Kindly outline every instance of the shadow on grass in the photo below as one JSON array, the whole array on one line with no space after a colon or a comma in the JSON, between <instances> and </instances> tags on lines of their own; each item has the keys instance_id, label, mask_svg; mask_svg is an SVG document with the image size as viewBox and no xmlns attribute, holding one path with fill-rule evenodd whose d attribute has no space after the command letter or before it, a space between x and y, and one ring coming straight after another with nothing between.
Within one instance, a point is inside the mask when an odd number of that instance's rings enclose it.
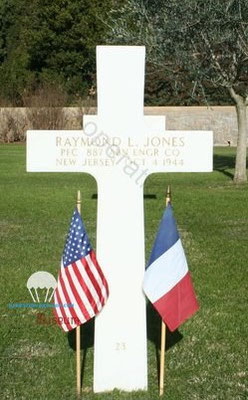
<instances>
[{"instance_id":1,"label":"shadow on grass","mask_svg":"<svg viewBox=\"0 0 248 400\"><path fill-rule=\"evenodd\" d=\"M94 318L93 318L86 323L80 326L80 349L83 350L83 354L81 370L81 387L83 386L85 369L87 356L89 348L93 347L94 341ZM68 332L68 342L70 347L75 351L76 351L76 329L72 329L74 330Z\"/></svg>"},{"instance_id":2,"label":"shadow on grass","mask_svg":"<svg viewBox=\"0 0 248 400\"><path fill-rule=\"evenodd\" d=\"M160 362L160 358L161 336L161 319L159 315L150 302L147 305L147 333L148 339L154 343L156 351L157 374L159 381ZM175 332L170 332L168 328L166 328L166 345L165 347L167 351L181 340L182 340L183 336L178 330L173 331Z\"/></svg>"},{"instance_id":3,"label":"shadow on grass","mask_svg":"<svg viewBox=\"0 0 248 400\"><path fill-rule=\"evenodd\" d=\"M228 177L232 179L233 179L234 175L234 174L228 171L228 169L234 169L235 167L235 155L214 155L213 159L214 169L214 170L222 173Z\"/></svg>"},{"instance_id":4,"label":"shadow on grass","mask_svg":"<svg viewBox=\"0 0 248 400\"><path fill-rule=\"evenodd\" d=\"M156 351L156 356L158 376L159 378L160 358L160 351L161 329L161 318L150 302L147 306L147 332L148 340L154 343ZM81 386L83 385L84 379L85 369L87 356L89 348L93 347L94 343L94 318L81 326L80 333L81 345L80 347L83 352L82 364L81 369ZM166 333L166 350L168 350L177 343L183 338L182 334L177 330L171 333L167 328ZM68 332L68 343L71 348L76 352L76 329Z\"/></svg>"}]
</instances>

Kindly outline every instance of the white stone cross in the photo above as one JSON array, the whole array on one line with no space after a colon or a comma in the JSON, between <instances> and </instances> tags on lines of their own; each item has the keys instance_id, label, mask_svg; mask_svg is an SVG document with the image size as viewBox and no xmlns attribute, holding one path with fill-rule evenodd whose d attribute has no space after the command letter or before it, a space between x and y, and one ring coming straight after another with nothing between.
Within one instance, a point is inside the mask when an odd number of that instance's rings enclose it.
<instances>
[{"instance_id":1,"label":"white stone cross","mask_svg":"<svg viewBox=\"0 0 248 400\"><path fill-rule=\"evenodd\" d=\"M94 366L94 392L109 391L115 388L128 391L147 389L146 307L142 287L145 266L144 247L144 230L143 185L146 178L151 172L203 172L212 170L212 132L196 131L165 131L165 118L160 116L143 116L145 48L132 46L98 46L97 51L97 73L98 115L84 117L84 131L27 131L27 171L62 172L88 172L96 178L98 189L97 235L97 258L109 283L110 295L106 306L96 318L95 325Z\"/></svg>"}]
</instances>

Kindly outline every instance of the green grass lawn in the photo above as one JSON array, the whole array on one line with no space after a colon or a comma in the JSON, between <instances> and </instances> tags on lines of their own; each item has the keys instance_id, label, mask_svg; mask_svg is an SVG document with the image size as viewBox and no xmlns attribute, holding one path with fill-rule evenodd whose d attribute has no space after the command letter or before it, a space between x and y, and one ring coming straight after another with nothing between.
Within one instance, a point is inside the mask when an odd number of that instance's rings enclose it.
<instances>
[{"instance_id":1,"label":"green grass lawn","mask_svg":"<svg viewBox=\"0 0 248 400\"><path fill-rule=\"evenodd\" d=\"M146 256L148 257L164 207L164 196L168 183L172 186L172 200L175 214L188 260L200 306L200 312L180 327L179 331L167 335L167 343L164 400L216 399L231 400L248 399L248 315L247 311L248 221L248 185L236 186L231 182L234 169L234 148L215 148L214 173L154 174L146 180L145 191ZM85 174L25 173L25 146L18 144L0 145L0 269L1 273L0 354L0 399L40 399L44 400L75 399L75 362L74 337L63 333L58 327L48 323L52 310L10 309L8 304L32 302L26 286L26 281L31 274L39 270L48 271L57 276L65 238L75 201L76 191L80 188L82 195L82 212L91 241L95 246L96 228L96 184L93 178ZM92 391L93 375L93 322L86 324L83 328L83 384L82 399L156 399L158 395L158 373L157 369L160 328L160 320L152 308L148 305L148 342L149 386L148 392L126 393L115 392L95 395ZM36 323L42 311L47 324Z\"/></svg>"}]
</instances>

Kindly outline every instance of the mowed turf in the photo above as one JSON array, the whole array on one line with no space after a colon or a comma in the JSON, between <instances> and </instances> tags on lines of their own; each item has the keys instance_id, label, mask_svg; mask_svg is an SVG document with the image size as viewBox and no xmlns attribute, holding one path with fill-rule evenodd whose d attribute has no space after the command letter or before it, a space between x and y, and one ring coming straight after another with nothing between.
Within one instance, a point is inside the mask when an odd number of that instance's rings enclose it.
<instances>
[{"instance_id":1,"label":"mowed turf","mask_svg":"<svg viewBox=\"0 0 248 400\"><path fill-rule=\"evenodd\" d=\"M214 173L202 173L154 174L147 179L144 192L146 254L148 258L164 207L164 197L167 185L171 184L174 210L200 306L198 313L173 334L168 333L165 363L165 391L163 399L171 400L212 399L239 400L248 399L248 315L247 311L248 217L248 185L235 186L232 182L235 150L231 148L215 148ZM10 303L28 303L33 301L26 287L27 280L32 273L41 270L51 272L56 278L60 265L60 260L69 223L75 203L76 191L80 188L82 195L82 214L91 240L94 247L96 236L97 188L94 179L87 174L77 173L25 173L25 146L18 144L0 145L0 263L1 283L0 300L1 304L0 323L0 399L40 399L44 400L75 399L75 355L74 334L66 334L53 324L51 309L10 308ZM82 399L158 399L158 369L160 321L152 307L148 304L148 360L149 382L148 392L122 393L116 390L106 394L93 394L93 321L82 327ZM128 209L119 211L128 213Z\"/></svg>"}]
</instances>

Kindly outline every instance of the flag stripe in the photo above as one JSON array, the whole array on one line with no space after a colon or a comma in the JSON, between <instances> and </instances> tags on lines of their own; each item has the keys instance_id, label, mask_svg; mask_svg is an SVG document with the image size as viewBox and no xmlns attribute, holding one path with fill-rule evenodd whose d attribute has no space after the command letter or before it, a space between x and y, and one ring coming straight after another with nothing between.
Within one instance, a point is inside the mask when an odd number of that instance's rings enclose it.
<instances>
[{"instance_id":1,"label":"flag stripe","mask_svg":"<svg viewBox=\"0 0 248 400\"><path fill-rule=\"evenodd\" d=\"M107 299L108 295L108 286L105 278L102 273L101 269L100 269L98 264L95 258L95 254L93 252L92 256L92 260L90 256L87 256L85 257L90 268L102 292L102 295L105 300ZM94 263L93 261L94 259Z\"/></svg>"},{"instance_id":2,"label":"flag stripe","mask_svg":"<svg viewBox=\"0 0 248 400\"><path fill-rule=\"evenodd\" d=\"M85 293L94 312L95 313L97 313L98 309L97 304L98 300L98 296L96 292L95 291L94 287L87 274L85 268L82 268L82 264L80 260L73 264L75 274L77 278L80 285L81 285L82 289Z\"/></svg>"},{"instance_id":3,"label":"flag stripe","mask_svg":"<svg viewBox=\"0 0 248 400\"><path fill-rule=\"evenodd\" d=\"M73 282L75 290L79 300L78 299L79 304L81 302L83 305L89 317L87 318L89 319L93 317L95 315L92 307L87 296L79 282L76 276L74 269L74 263L66 268Z\"/></svg>"},{"instance_id":4,"label":"flag stripe","mask_svg":"<svg viewBox=\"0 0 248 400\"><path fill-rule=\"evenodd\" d=\"M199 306L195 297L191 279L190 272L188 272L183 279L178 282L173 288L162 297L153 304L161 316L161 317L167 324L170 330L173 331L179 327L185 320L189 318L198 310Z\"/></svg>"},{"instance_id":5,"label":"flag stripe","mask_svg":"<svg viewBox=\"0 0 248 400\"><path fill-rule=\"evenodd\" d=\"M153 303L166 293L184 277L188 271L187 261L185 255L181 242L180 238L171 248L152 263L146 271L144 281L144 290L147 296Z\"/></svg>"},{"instance_id":6,"label":"flag stripe","mask_svg":"<svg viewBox=\"0 0 248 400\"><path fill-rule=\"evenodd\" d=\"M102 284L106 291L106 296L105 298L106 300L109 294L109 291L107 282L105 277L100 267L96 258L96 255L94 251L91 251L90 253L90 257L92 262L98 273L101 279ZM105 291L104 292L105 294Z\"/></svg>"},{"instance_id":7,"label":"flag stripe","mask_svg":"<svg viewBox=\"0 0 248 400\"><path fill-rule=\"evenodd\" d=\"M85 306L81 297L80 297L78 292L74 284L74 279L73 281L70 271L71 273L71 269L68 268L72 267L71 265L65 268L64 267L65 273L65 275L68 281L68 284L71 289L71 293L72 292L75 299L75 301L78 307L78 311L80 314L80 310L83 316L82 319L83 317L86 321L90 319L90 316Z\"/></svg>"},{"instance_id":8,"label":"flag stripe","mask_svg":"<svg viewBox=\"0 0 248 400\"><path fill-rule=\"evenodd\" d=\"M104 300L102 294L102 289L99 284L94 275L92 271L93 268L94 270L95 265L93 264L92 266L90 263L90 257L89 257L82 260L81 261L88 275L91 280L94 287L97 293L99 301L101 305L101 309L104 304Z\"/></svg>"},{"instance_id":9,"label":"flag stripe","mask_svg":"<svg viewBox=\"0 0 248 400\"><path fill-rule=\"evenodd\" d=\"M163 217L160 223L159 229L155 240L148 265L150 265L158 258L164 253L170 249L178 240L179 236L175 220L173 216L172 206L169 203L164 212ZM166 232L166 235L163 233Z\"/></svg>"},{"instance_id":10,"label":"flag stripe","mask_svg":"<svg viewBox=\"0 0 248 400\"><path fill-rule=\"evenodd\" d=\"M70 327L71 325L72 329L76 327L76 325L74 322L74 320L71 313L70 308L66 307L66 304L65 306L63 305L68 303L66 298L65 295L64 289L61 284L61 280L59 275L57 289L57 295L58 293L61 299L62 303L60 308L63 308L63 310L66 316L70 322ZM69 302L70 304L70 301Z\"/></svg>"},{"instance_id":11,"label":"flag stripe","mask_svg":"<svg viewBox=\"0 0 248 400\"><path fill-rule=\"evenodd\" d=\"M60 274L58 280L58 287L59 293L63 292L65 299L65 303L69 304L73 304L73 307L68 308L68 310L71 315L72 321L74 323L71 323L72 328L74 328L77 326L76 324L78 316L77 315L74 309L74 304L68 294L65 283L63 279L62 274Z\"/></svg>"},{"instance_id":12,"label":"flag stripe","mask_svg":"<svg viewBox=\"0 0 248 400\"><path fill-rule=\"evenodd\" d=\"M67 317L64 310L64 309L65 308L60 306L60 310L62 315L63 320L63 324L65 324L68 330L69 328L69 330L73 329L73 328L70 323L70 322ZM58 290L56 290L56 295L58 302L58 304L62 304L62 303Z\"/></svg>"},{"instance_id":13,"label":"flag stripe","mask_svg":"<svg viewBox=\"0 0 248 400\"><path fill-rule=\"evenodd\" d=\"M78 270L82 272L81 273L85 282L86 283L95 304L97 310L99 313L102 308L103 304L102 303L102 293L94 277L86 260L85 259L81 259L76 263L78 267Z\"/></svg>"},{"instance_id":14,"label":"flag stripe","mask_svg":"<svg viewBox=\"0 0 248 400\"><path fill-rule=\"evenodd\" d=\"M69 281L68 280L64 266L62 263L61 270L61 276L65 285L66 290L67 290L70 301L70 303L72 303L77 317L82 323L86 322L86 319L83 312L79 306L72 290L72 288Z\"/></svg>"},{"instance_id":15,"label":"flag stripe","mask_svg":"<svg viewBox=\"0 0 248 400\"><path fill-rule=\"evenodd\" d=\"M64 320L63 316L61 312L60 307L54 307L53 310L53 312L55 316L57 322L64 330L65 331L69 331L69 330L65 323L63 322ZM54 297L55 304L59 304L57 297L56 291L55 290Z\"/></svg>"}]
</instances>

